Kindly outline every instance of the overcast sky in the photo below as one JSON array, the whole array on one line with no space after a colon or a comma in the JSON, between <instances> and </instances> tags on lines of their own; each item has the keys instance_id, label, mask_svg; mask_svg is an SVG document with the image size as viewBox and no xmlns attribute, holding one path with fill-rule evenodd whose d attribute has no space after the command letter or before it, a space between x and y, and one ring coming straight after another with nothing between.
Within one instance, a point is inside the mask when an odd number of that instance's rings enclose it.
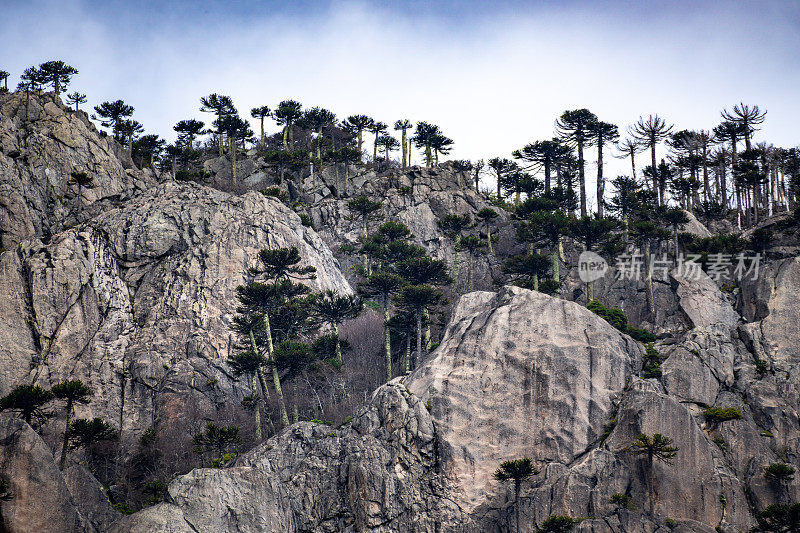
<instances>
[{"instance_id":1,"label":"overcast sky","mask_svg":"<svg viewBox=\"0 0 800 533\"><path fill-rule=\"evenodd\" d=\"M244 117L254 105L273 105L286 98L329 108L341 118L361 112L391 124L398 118L433 121L456 143L451 157L473 159L507 155L529 142L553 136L553 120L566 109L585 107L623 129L642 115L657 113L681 129L709 129L719 122L719 110L742 100L769 110L759 138L785 147L799 144L800 6L794 1L708 2L591 2L563 1L426 2L190 1L156 2L0 0L0 68L12 72L11 85L25 67L59 57L80 70L71 87L89 95L89 105L120 98L135 106L135 117L149 130L172 140L172 124L183 118L209 119L198 111L200 97L212 92L230 94ZM608 176L627 170L627 163L609 158ZM588 175L595 173L593 151L589 158Z\"/></svg>"}]
</instances>

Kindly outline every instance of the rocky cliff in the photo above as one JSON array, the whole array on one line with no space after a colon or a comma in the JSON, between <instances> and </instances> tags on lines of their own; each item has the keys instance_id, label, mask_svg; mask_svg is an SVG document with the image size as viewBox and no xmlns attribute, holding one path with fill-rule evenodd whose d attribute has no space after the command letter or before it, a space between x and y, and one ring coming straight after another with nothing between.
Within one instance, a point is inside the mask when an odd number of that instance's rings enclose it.
<instances>
[{"instance_id":1,"label":"rocky cliff","mask_svg":"<svg viewBox=\"0 0 800 533\"><path fill-rule=\"evenodd\" d=\"M798 501L798 480L777 484L764 476L764 467L778 461L797 465L800 452L800 363L797 294L800 289L800 260L783 252L764 264L760 276L727 293L707 276L689 280L674 272L656 286L657 315L645 321L643 284L621 280L597 283L597 295L660 334L661 379L642 378L643 346L576 302L581 288L574 272L568 274L566 300L514 287L494 287L501 261L487 256L474 259L474 287L494 290L469 291L463 256L459 290L438 348L412 373L379 387L352 419L338 426L308 421L292 425L238 457L229 468L197 468L170 481L164 501L126 517L111 508L105 488L74 460L62 473L53 457L64 424L59 418L38 432L8 413L0 414L0 475L8 481L12 499L0 503L0 519L6 531L22 531L316 531L514 531L515 512L519 511L521 531L534 531L553 514L582 518L577 532L747 531L754 523L754 513L777 501ZM296 212L276 199L246 189L271 185L254 156L244 160L240 178L249 184L231 194L210 186L224 175L224 161L208 161L211 184L177 183L134 168L122 149L93 128L84 114L67 110L53 96L0 95L0 186L2 194L0 281L0 396L21 382L49 386L66 378L83 379L96 392L90 404L76 406L77 417L105 417L121 433L120 455L134 455L143 432L154 426L162 439L185 443L188 431L251 394L247 384L234 378L225 362L231 352L235 289L263 247L297 246L305 263L318 269L313 288L352 292L344 272L349 260L338 248L356 242L361 230L345 205L357 193L384 201L383 218L405 222L428 251L454 265L455 247L435 224L446 213L474 213L487 205L451 167L351 174L351 189L340 188L341 170L317 172L303 206L317 230L304 226ZM655 461L652 470L628 449L639 433L668 435L679 450L671 464ZM502 460L530 457L538 471L516 491L492 476ZM707 407L736 408L742 418L719 423L703 415ZM91 173L95 187L80 190L70 180L73 172ZM506 224L497 255L511 250L512 224ZM631 506L611 502L613 494L628 495Z\"/></svg>"}]
</instances>

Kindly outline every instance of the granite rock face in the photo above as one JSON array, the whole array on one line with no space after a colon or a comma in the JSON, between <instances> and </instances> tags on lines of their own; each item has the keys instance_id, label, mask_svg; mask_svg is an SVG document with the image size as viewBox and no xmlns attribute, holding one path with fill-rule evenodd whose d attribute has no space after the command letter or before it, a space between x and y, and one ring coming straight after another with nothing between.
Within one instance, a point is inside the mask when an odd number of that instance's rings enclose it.
<instances>
[{"instance_id":1,"label":"granite rock face","mask_svg":"<svg viewBox=\"0 0 800 533\"><path fill-rule=\"evenodd\" d=\"M46 239L80 220L88 206L101 199L114 197L126 198L153 185L157 181L152 173L136 170L126 152L111 137L101 136L84 112L71 110L51 93L41 95L33 94L28 99L24 93L0 94L0 248L11 249L25 239L40 238ZM92 186L78 188L71 175L76 172L83 172L93 180Z\"/></svg>"},{"instance_id":2,"label":"granite rock face","mask_svg":"<svg viewBox=\"0 0 800 533\"><path fill-rule=\"evenodd\" d=\"M83 380L96 392L90 404L77 407L79 417L102 416L121 430L123 442L134 439L152 425L168 431L180 418L214 411L221 395L240 399L248 394L245 384L234 379L223 364L232 351L231 321L235 310L235 289L261 249L297 245L306 264L318 268L314 288L352 292L325 243L282 203L254 192L237 197L194 184L167 182L97 216L89 222L55 236L47 245L36 239L0 255L0 289L11 297L0 306L0 334L4 341L0 353L0 395L22 382L34 382L47 386L66 378Z\"/></svg>"}]
</instances>

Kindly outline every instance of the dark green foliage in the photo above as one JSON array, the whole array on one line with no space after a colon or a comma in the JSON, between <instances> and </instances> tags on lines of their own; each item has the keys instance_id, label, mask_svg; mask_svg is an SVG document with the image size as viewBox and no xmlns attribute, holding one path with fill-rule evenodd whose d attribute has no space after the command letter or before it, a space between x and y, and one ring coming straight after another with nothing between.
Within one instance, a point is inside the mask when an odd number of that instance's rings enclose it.
<instances>
[{"instance_id":1,"label":"dark green foliage","mask_svg":"<svg viewBox=\"0 0 800 533\"><path fill-rule=\"evenodd\" d=\"M534 289L534 280L537 278L542 278L547 275L551 268L552 262L550 257L545 255L532 253L534 254L521 254L508 259L503 266L503 272L509 276L513 284L530 289Z\"/></svg>"},{"instance_id":2,"label":"dark green foliage","mask_svg":"<svg viewBox=\"0 0 800 533\"><path fill-rule=\"evenodd\" d=\"M351 343L346 339L340 338L335 334L326 334L315 339L311 346L311 349L316 357L321 360L327 361L336 357L336 351L337 341L342 352L346 352L352 349Z\"/></svg>"},{"instance_id":3,"label":"dark green foliage","mask_svg":"<svg viewBox=\"0 0 800 533\"><path fill-rule=\"evenodd\" d=\"M771 533L797 533L800 529L800 503L792 503L788 504L772 504L756 515L757 525L753 530L758 532Z\"/></svg>"},{"instance_id":4,"label":"dark green foliage","mask_svg":"<svg viewBox=\"0 0 800 533\"><path fill-rule=\"evenodd\" d=\"M154 505L163 501L167 490L167 484L160 481L151 481L146 483L142 487L142 493L146 496L145 504L148 506Z\"/></svg>"},{"instance_id":5,"label":"dark green foliage","mask_svg":"<svg viewBox=\"0 0 800 533\"><path fill-rule=\"evenodd\" d=\"M759 253L765 253L773 240L773 232L764 228L759 228L754 230L750 240L750 246L753 251Z\"/></svg>"},{"instance_id":6,"label":"dark green foliage","mask_svg":"<svg viewBox=\"0 0 800 533\"><path fill-rule=\"evenodd\" d=\"M783 482L792 480L796 471L794 467L785 463L777 462L771 464L764 468L764 476L768 479L779 482Z\"/></svg>"},{"instance_id":7,"label":"dark green foliage","mask_svg":"<svg viewBox=\"0 0 800 533\"><path fill-rule=\"evenodd\" d=\"M193 435L192 439L195 453L201 455L212 451L215 455L214 459L218 459L224 457L226 453L232 450L235 452L237 446L241 443L241 439L238 426L232 425L224 426L208 422L204 431Z\"/></svg>"},{"instance_id":8,"label":"dark green foliage","mask_svg":"<svg viewBox=\"0 0 800 533\"><path fill-rule=\"evenodd\" d=\"M68 440L72 448L89 447L100 442L114 440L118 439L118 433L112 426L100 418L94 418L92 419L76 419L70 425L68 431Z\"/></svg>"},{"instance_id":9,"label":"dark green foliage","mask_svg":"<svg viewBox=\"0 0 800 533\"><path fill-rule=\"evenodd\" d=\"M259 258L262 268L260 269L253 269L255 273L264 275L267 279L277 280L290 278L303 279L314 279L316 270L313 266L302 267L297 266L301 259L298 249L294 246L290 248L264 249L259 252Z\"/></svg>"},{"instance_id":10,"label":"dark green foliage","mask_svg":"<svg viewBox=\"0 0 800 533\"><path fill-rule=\"evenodd\" d=\"M378 227L378 234L384 238L389 243L401 240L406 239L411 235L410 229L404 224L393 221L387 221Z\"/></svg>"},{"instance_id":11,"label":"dark green foliage","mask_svg":"<svg viewBox=\"0 0 800 533\"><path fill-rule=\"evenodd\" d=\"M275 198L285 204L288 204L289 200L288 196L285 191L278 187L268 187L270 188L263 189L259 191L262 195Z\"/></svg>"},{"instance_id":12,"label":"dark green foliage","mask_svg":"<svg viewBox=\"0 0 800 533\"><path fill-rule=\"evenodd\" d=\"M662 374L660 365L661 363L661 357L658 351L654 347L652 343L648 343L646 347L645 354L643 358L642 372L645 379L656 378L660 378Z\"/></svg>"},{"instance_id":13,"label":"dark green foliage","mask_svg":"<svg viewBox=\"0 0 800 533\"><path fill-rule=\"evenodd\" d=\"M347 201L347 208L360 218L362 222L364 232L366 233L367 220L382 207L382 203L370 200L367 196L360 196Z\"/></svg>"},{"instance_id":14,"label":"dark green foliage","mask_svg":"<svg viewBox=\"0 0 800 533\"><path fill-rule=\"evenodd\" d=\"M543 521L541 527L537 528L537 533L566 533L573 530L574 526L578 524L581 520L567 516L557 515L553 515Z\"/></svg>"},{"instance_id":15,"label":"dark green foliage","mask_svg":"<svg viewBox=\"0 0 800 533\"><path fill-rule=\"evenodd\" d=\"M463 231L471 226L471 217L467 215L448 214L436 222L440 229L453 238L460 236Z\"/></svg>"},{"instance_id":16,"label":"dark green foliage","mask_svg":"<svg viewBox=\"0 0 800 533\"><path fill-rule=\"evenodd\" d=\"M397 264L397 272L404 280L413 285L423 285L428 284L441 285L450 283L452 280L447 272L447 267L444 261L433 259L427 256L421 256L404 260Z\"/></svg>"},{"instance_id":17,"label":"dark green foliage","mask_svg":"<svg viewBox=\"0 0 800 533\"><path fill-rule=\"evenodd\" d=\"M728 408L711 407L704 410L703 414L707 421L715 425L728 421L741 419L742 415L740 410L732 407Z\"/></svg>"},{"instance_id":18,"label":"dark green foliage","mask_svg":"<svg viewBox=\"0 0 800 533\"><path fill-rule=\"evenodd\" d=\"M494 478L499 481L503 481L512 480L516 482L521 482L526 480L539 472L533 465L531 458L520 458L522 459L509 460L502 462L500 466L494 473Z\"/></svg>"},{"instance_id":19,"label":"dark green foliage","mask_svg":"<svg viewBox=\"0 0 800 533\"><path fill-rule=\"evenodd\" d=\"M51 414L44 410L44 406L53 399L53 393L35 385L19 385L12 390L9 394L0 399L0 411L10 410L14 411L18 411L23 420L29 424L35 423L40 424L44 422Z\"/></svg>"},{"instance_id":20,"label":"dark green foliage","mask_svg":"<svg viewBox=\"0 0 800 533\"><path fill-rule=\"evenodd\" d=\"M273 354L274 361L279 370L287 373L290 378L301 374L308 369L309 365L314 361L315 355L310 346L302 342L290 341L283 341L275 347ZM334 341L339 339L335 336Z\"/></svg>"},{"instance_id":21,"label":"dark green foliage","mask_svg":"<svg viewBox=\"0 0 800 533\"><path fill-rule=\"evenodd\" d=\"M591 301L587 304L587 308L603 318L619 330L629 335L636 340L644 343L653 342L656 340L653 334L643 329L636 328L630 325L627 318L619 308L607 307L596 299Z\"/></svg>"},{"instance_id":22,"label":"dark green foliage","mask_svg":"<svg viewBox=\"0 0 800 533\"><path fill-rule=\"evenodd\" d=\"M300 213L299 215L301 222L302 225L309 228L314 229L313 221L312 220L309 215L308 215L304 213Z\"/></svg>"},{"instance_id":23,"label":"dark green foliage","mask_svg":"<svg viewBox=\"0 0 800 533\"><path fill-rule=\"evenodd\" d=\"M761 376L765 375L768 371L769 370L768 363L764 360L760 359L756 359L755 361L755 365L757 373Z\"/></svg>"},{"instance_id":24,"label":"dark green foliage","mask_svg":"<svg viewBox=\"0 0 800 533\"><path fill-rule=\"evenodd\" d=\"M113 508L124 515L131 515L137 511L130 506L130 505L125 502L118 502L113 504Z\"/></svg>"},{"instance_id":25,"label":"dark green foliage","mask_svg":"<svg viewBox=\"0 0 800 533\"><path fill-rule=\"evenodd\" d=\"M51 85L56 95L60 94L62 90L66 89L70 82L73 75L78 74L78 70L64 63L63 61L50 61L43 63L39 67L39 71L42 77L47 83Z\"/></svg>"},{"instance_id":26,"label":"dark green foliage","mask_svg":"<svg viewBox=\"0 0 800 533\"><path fill-rule=\"evenodd\" d=\"M748 243L734 234L725 234L702 238L698 238L686 243L686 247L689 252L701 254L715 254L719 253L728 254L736 254L745 251L748 247Z\"/></svg>"},{"instance_id":27,"label":"dark green foliage","mask_svg":"<svg viewBox=\"0 0 800 533\"><path fill-rule=\"evenodd\" d=\"M615 505L617 509L624 509L632 511L636 511L636 505L632 498L628 494L615 493L610 497L609 502Z\"/></svg>"},{"instance_id":28,"label":"dark green foliage","mask_svg":"<svg viewBox=\"0 0 800 533\"><path fill-rule=\"evenodd\" d=\"M647 456L649 460L658 459L667 464L672 464L672 459L676 456L679 448L672 446L673 440L661 434L657 433L651 437L645 434L641 434L635 439L627 450L630 453L637 456L642 455Z\"/></svg>"}]
</instances>

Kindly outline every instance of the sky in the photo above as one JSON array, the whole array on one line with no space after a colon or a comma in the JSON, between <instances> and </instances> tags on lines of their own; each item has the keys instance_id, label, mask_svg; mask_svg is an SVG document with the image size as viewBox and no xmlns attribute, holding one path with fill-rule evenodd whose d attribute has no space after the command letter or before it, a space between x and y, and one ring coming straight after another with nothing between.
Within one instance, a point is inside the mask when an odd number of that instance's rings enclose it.
<instances>
[{"instance_id":1,"label":"sky","mask_svg":"<svg viewBox=\"0 0 800 533\"><path fill-rule=\"evenodd\" d=\"M433 122L455 141L451 159L474 159L505 156L531 142L552 137L554 120L565 110L585 107L623 131L641 115L658 114L679 129L709 129L720 122L719 111L741 101L768 110L767 120L755 138L783 146L798 146L800 67L800 4L792 1L648 1L644 2L558 1L306 1L179 1L0 0L0 68L13 73L8 84L15 85L24 67L59 58L79 69L70 88L88 94L88 106L120 98L135 106L134 116L149 131L173 140L173 123L185 118L211 119L199 111L199 98L213 92L231 95L242 115L249 118L249 108L292 98L306 105L330 108L340 119L359 112L391 124L400 118ZM628 162L607 157L606 176L628 172ZM587 177L597 172L594 151L587 153ZM275 123L268 123L268 132L279 130Z\"/></svg>"}]
</instances>

